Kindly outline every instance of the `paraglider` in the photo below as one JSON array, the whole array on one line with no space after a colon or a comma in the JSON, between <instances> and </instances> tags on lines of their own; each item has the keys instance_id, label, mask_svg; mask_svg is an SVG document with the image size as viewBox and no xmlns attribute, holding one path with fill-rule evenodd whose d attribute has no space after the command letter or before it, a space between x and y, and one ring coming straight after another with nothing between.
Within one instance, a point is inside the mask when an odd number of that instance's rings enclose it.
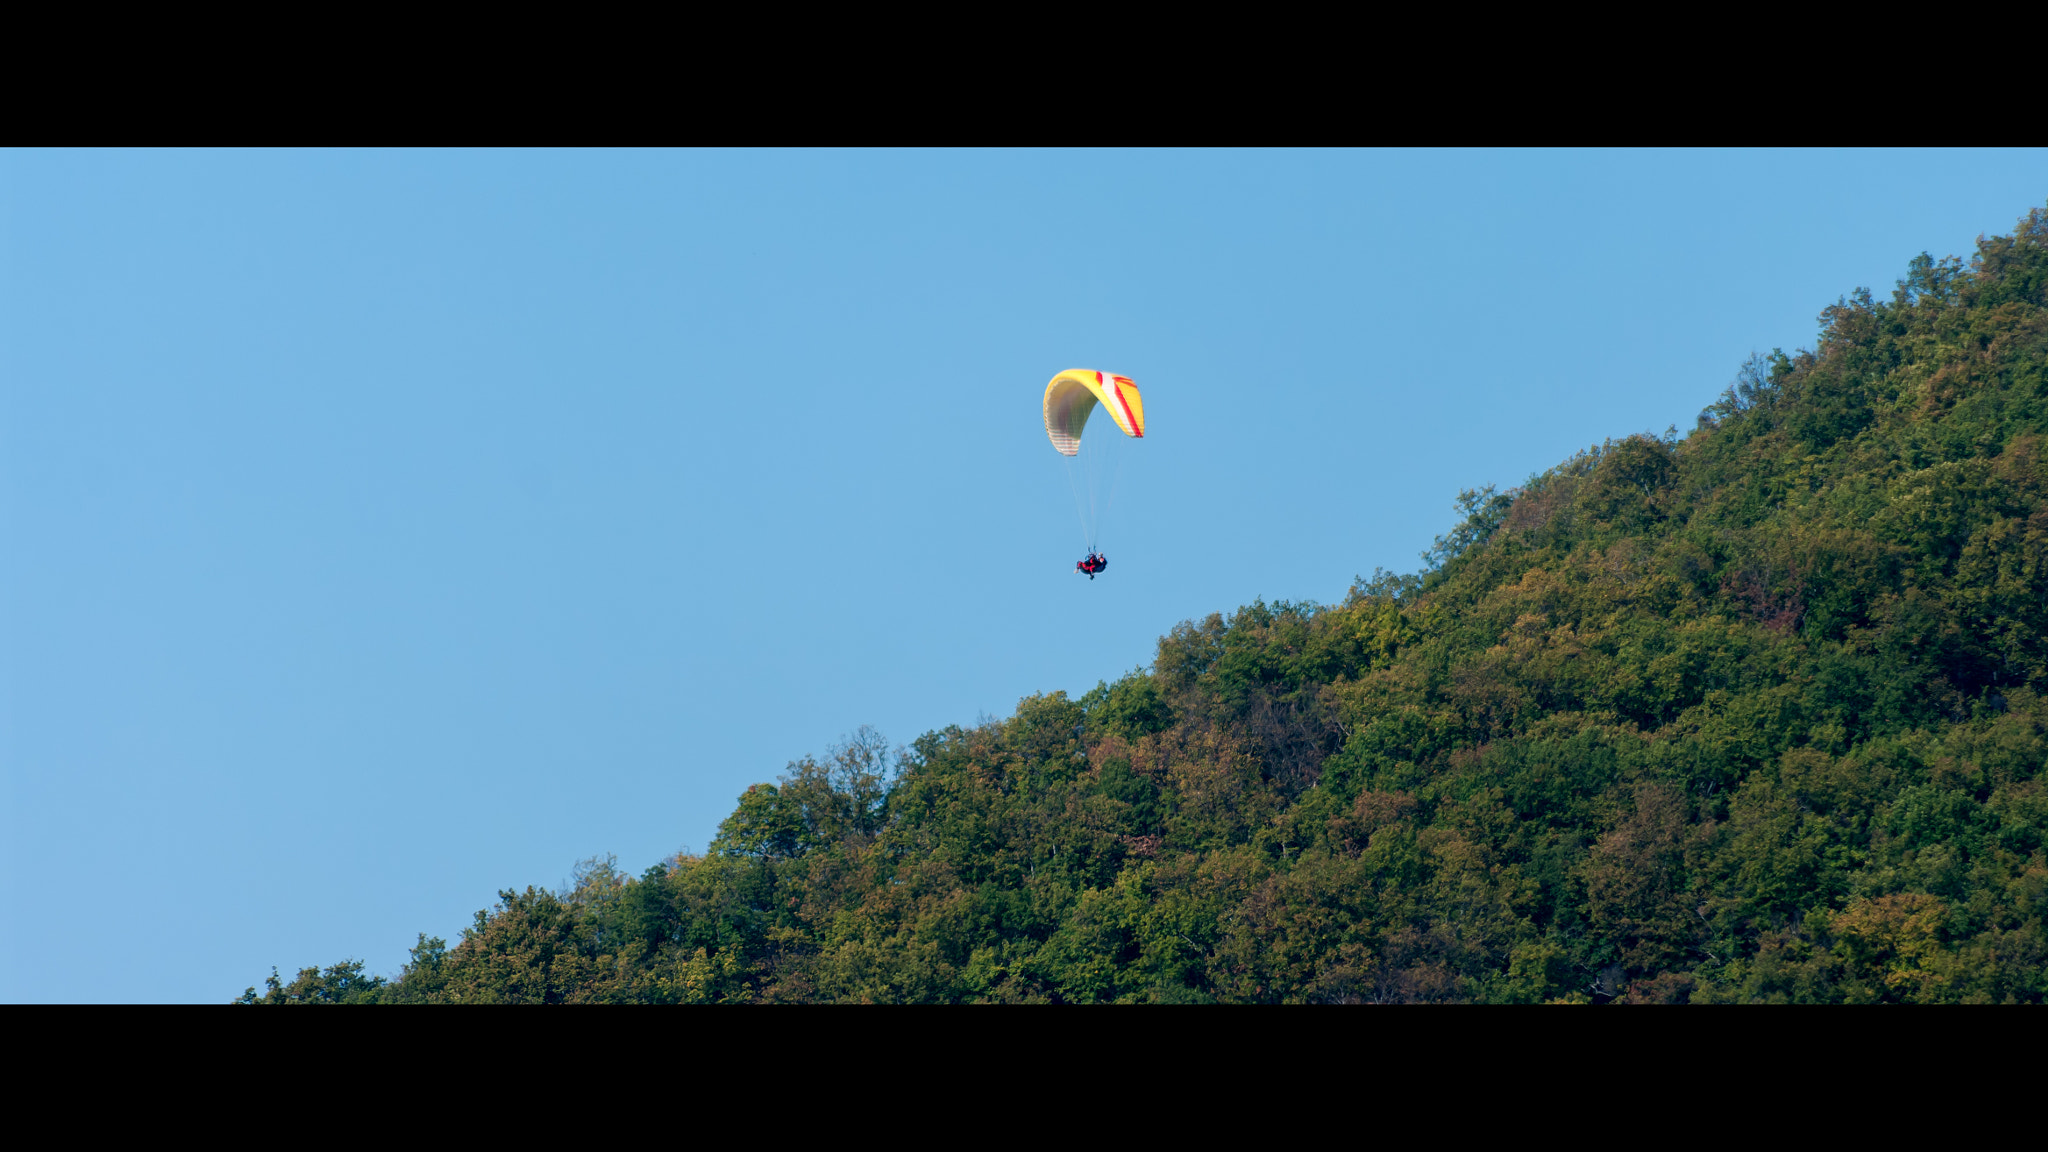
<instances>
[{"instance_id":1,"label":"paraglider","mask_svg":"<svg viewBox=\"0 0 2048 1152\"><path fill-rule=\"evenodd\" d=\"M1130 378L1096 370L1065 370L1054 377L1045 390L1043 405L1044 423L1049 442L1065 460L1082 527L1088 557L1076 563L1075 570L1093 579L1108 566L1099 541L1100 521L1114 502L1121 461L1119 447L1124 441L1143 438L1146 432L1142 396ZM1098 435L1088 440L1088 451L1083 452L1083 434L1098 408L1107 412L1114 427L1097 424Z\"/></svg>"}]
</instances>

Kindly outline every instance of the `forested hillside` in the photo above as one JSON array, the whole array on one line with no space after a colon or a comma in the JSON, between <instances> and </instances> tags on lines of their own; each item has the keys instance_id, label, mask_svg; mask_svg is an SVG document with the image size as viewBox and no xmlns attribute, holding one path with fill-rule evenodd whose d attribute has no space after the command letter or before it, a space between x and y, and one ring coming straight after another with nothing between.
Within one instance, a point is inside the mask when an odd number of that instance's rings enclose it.
<instances>
[{"instance_id":1,"label":"forested hillside","mask_svg":"<svg viewBox=\"0 0 2048 1152\"><path fill-rule=\"evenodd\" d=\"M1362 578L1341 605L1258 603L1172 628L1148 667L1073 700L1060 692L1024 699L1009 720L929 733L894 753L871 731L744 793L711 849L630 875L588 863L570 891L508 890L452 945L424 937L404 972L386 982L347 962L247 993L244 1002L1773 1002L2038 1002L2048 995L2048 699L2048 212L2037 210L1964 261L1916 258L1887 301L1862 290L1823 311L1815 350L1754 358L1692 431L1603 442L1509 492L1471 491L1420 575Z\"/></svg>"}]
</instances>

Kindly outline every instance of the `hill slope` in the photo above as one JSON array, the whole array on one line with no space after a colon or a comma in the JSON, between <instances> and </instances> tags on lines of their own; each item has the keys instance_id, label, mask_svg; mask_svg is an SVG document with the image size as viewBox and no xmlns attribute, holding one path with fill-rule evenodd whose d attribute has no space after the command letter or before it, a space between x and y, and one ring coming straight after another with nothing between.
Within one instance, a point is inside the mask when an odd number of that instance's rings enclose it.
<instances>
[{"instance_id":1,"label":"hill slope","mask_svg":"<svg viewBox=\"0 0 2048 1152\"><path fill-rule=\"evenodd\" d=\"M871 731L746 793L706 856L674 859L635 879L591 863L570 892L505 891L452 948L424 937L400 979L386 983L349 964L306 971L245 1001L1672 1001L2041 1001L2048 993L2048 796L2041 779L2048 717L2048 213L2036 210L1965 263L1917 258L1888 302L1862 291L1825 310L1817 350L1754 359L1691 434L1611 440L1506 493L1472 492L1421 576L1363 579L1342 606L1260 603L1174 628L1149 668L1083 696L1031 696L1006 721L927 734L895 759Z\"/></svg>"}]
</instances>

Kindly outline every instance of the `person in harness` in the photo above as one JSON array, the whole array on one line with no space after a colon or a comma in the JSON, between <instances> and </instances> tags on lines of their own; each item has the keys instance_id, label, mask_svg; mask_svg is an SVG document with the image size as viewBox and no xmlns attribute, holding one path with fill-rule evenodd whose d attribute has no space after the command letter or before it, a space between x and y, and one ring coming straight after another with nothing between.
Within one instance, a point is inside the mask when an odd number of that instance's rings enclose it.
<instances>
[{"instance_id":1,"label":"person in harness","mask_svg":"<svg viewBox=\"0 0 2048 1152\"><path fill-rule=\"evenodd\" d=\"M1106 556L1092 552L1085 559L1076 563L1076 571L1087 574L1091 580L1099 573L1105 570L1107 565Z\"/></svg>"}]
</instances>

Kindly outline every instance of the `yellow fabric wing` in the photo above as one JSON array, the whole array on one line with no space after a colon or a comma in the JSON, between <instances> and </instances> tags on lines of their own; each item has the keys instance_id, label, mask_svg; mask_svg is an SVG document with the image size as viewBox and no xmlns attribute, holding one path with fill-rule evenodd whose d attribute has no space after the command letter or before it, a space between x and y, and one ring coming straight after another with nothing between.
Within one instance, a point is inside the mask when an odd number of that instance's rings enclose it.
<instances>
[{"instance_id":1,"label":"yellow fabric wing","mask_svg":"<svg viewBox=\"0 0 2048 1152\"><path fill-rule=\"evenodd\" d=\"M1044 418L1047 435L1056 450L1067 456L1075 456L1079 450L1083 429L1098 405L1104 407L1122 432L1137 439L1145 436L1141 394L1129 378L1091 370L1067 370L1056 375L1048 385L1044 398Z\"/></svg>"}]
</instances>

